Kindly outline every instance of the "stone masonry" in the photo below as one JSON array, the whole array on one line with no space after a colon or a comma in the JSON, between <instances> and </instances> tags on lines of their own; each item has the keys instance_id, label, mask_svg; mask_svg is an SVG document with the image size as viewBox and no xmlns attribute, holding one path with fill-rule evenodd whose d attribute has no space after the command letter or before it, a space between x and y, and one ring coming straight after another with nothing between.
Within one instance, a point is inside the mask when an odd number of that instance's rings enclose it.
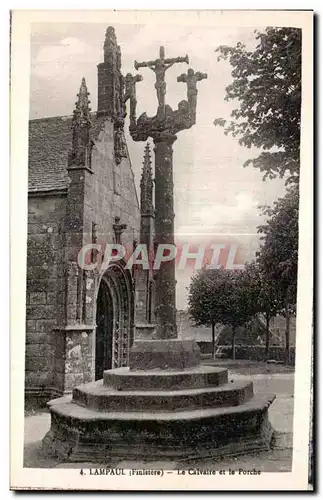
<instances>
[{"instance_id":1,"label":"stone masonry","mask_svg":"<svg viewBox=\"0 0 323 500\"><path fill-rule=\"evenodd\" d=\"M83 245L91 243L95 232L97 244L102 244L102 253L107 242L114 243L113 225L117 216L126 227L121 242L132 247L134 239L139 240L140 222L140 209L130 160L125 148L124 134L116 100L114 109L107 107L104 98L109 88L120 89L120 63L114 56L116 46L114 33L109 31L104 46L104 62L98 66L99 89L98 116L90 110L86 81L82 80L75 111L73 117L57 117L31 120L29 127L29 182L28 205L28 239L26 333L26 401L34 404L43 403L54 397L69 392L77 385L94 379L96 297L100 279L98 267L93 271L84 271L77 265L77 256ZM131 321L133 329L134 317Z\"/></svg>"}]
</instances>

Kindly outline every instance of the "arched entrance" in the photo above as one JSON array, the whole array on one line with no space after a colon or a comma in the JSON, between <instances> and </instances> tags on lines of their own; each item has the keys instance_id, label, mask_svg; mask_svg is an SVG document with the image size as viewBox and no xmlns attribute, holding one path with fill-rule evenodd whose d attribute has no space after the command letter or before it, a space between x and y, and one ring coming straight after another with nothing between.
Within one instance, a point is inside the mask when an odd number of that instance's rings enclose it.
<instances>
[{"instance_id":1,"label":"arched entrance","mask_svg":"<svg viewBox=\"0 0 323 500\"><path fill-rule=\"evenodd\" d=\"M112 369L112 346L113 324L113 306L111 294L109 288L104 281L101 281L98 293L97 301L96 324L97 325L96 332L95 364L95 379L97 380L101 378L104 370Z\"/></svg>"},{"instance_id":2,"label":"arched entrance","mask_svg":"<svg viewBox=\"0 0 323 500\"><path fill-rule=\"evenodd\" d=\"M133 317L134 313L132 281L130 272L125 269L125 263L120 262L111 264L101 277L98 290L97 298L96 321L95 356L95 380L103 378L103 371L108 369L121 367L128 365L129 351L133 341Z\"/></svg>"}]
</instances>

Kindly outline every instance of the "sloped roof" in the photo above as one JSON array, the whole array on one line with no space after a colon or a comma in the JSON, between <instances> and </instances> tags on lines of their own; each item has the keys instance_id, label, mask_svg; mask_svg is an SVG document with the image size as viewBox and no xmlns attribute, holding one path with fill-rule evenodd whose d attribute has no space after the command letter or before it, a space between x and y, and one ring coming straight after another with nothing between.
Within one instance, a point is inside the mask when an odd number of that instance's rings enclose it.
<instances>
[{"instance_id":1,"label":"sloped roof","mask_svg":"<svg viewBox=\"0 0 323 500\"><path fill-rule=\"evenodd\" d=\"M72 131L71 127L72 121L72 116L57 116L59 117L42 118L29 121L29 136L28 167L29 171L28 178L28 191L32 192L58 190L66 188L68 184L67 163L68 154L71 148L72 142ZM96 138L105 118L94 118L91 130L91 135Z\"/></svg>"}]
</instances>

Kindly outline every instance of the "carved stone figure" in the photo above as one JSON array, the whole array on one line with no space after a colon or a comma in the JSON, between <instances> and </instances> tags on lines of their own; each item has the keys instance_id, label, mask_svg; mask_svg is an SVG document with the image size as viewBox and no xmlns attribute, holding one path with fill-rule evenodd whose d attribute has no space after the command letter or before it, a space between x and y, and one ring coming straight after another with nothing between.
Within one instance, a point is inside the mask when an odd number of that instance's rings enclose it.
<instances>
[{"instance_id":1,"label":"carved stone figure","mask_svg":"<svg viewBox=\"0 0 323 500\"><path fill-rule=\"evenodd\" d=\"M114 126L114 152L115 160L117 164L120 164L123 158L127 158L127 151L126 142L124 134L124 121L122 120L116 120Z\"/></svg>"},{"instance_id":2,"label":"carved stone figure","mask_svg":"<svg viewBox=\"0 0 323 500\"><path fill-rule=\"evenodd\" d=\"M127 229L127 225L125 224L120 224L120 217L115 217L115 222L113 225L113 229L115 237L115 243L117 244L121 244L121 236L125 229Z\"/></svg>"},{"instance_id":3,"label":"carved stone figure","mask_svg":"<svg viewBox=\"0 0 323 500\"><path fill-rule=\"evenodd\" d=\"M192 125L196 123L196 115L197 95L198 91L197 90L197 82L207 78L207 73L195 72L192 68L188 68L187 74L180 75L177 79L178 82L183 82L187 84L187 98L191 115Z\"/></svg>"},{"instance_id":4,"label":"carved stone figure","mask_svg":"<svg viewBox=\"0 0 323 500\"><path fill-rule=\"evenodd\" d=\"M125 89L124 102L127 102L128 99L130 99L130 125L135 125L136 119L136 107L137 103L136 96L136 83L142 81L142 76L138 74L134 76L129 73L128 73L125 78Z\"/></svg>"},{"instance_id":5,"label":"carved stone figure","mask_svg":"<svg viewBox=\"0 0 323 500\"><path fill-rule=\"evenodd\" d=\"M143 62L139 63L135 61L134 65L137 70L141 67L148 67L154 72L156 76L156 80L155 87L157 92L158 106L159 111L164 111L166 90L165 75L166 70L172 66L176 63L184 62L189 63L188 56L169 59L165 59L165 49L161 45L159 58L154 61Z\"/></svg>"}]
</instances>

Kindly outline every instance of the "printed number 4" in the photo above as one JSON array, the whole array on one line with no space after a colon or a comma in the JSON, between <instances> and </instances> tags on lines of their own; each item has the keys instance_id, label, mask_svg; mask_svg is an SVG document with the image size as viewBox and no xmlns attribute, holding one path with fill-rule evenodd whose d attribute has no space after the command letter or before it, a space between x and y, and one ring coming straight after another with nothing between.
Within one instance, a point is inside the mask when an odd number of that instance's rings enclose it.
<instances>
[{"instance_id":1,"label":"printed number 4","mask_svg":"<svg viewBox=\"0 0 323 500\"><path fill-rule=\"evenodd\" d=\"M84 475L85 474L82 468L80 471L80 475Z\"/></svg>"}]
</instances>

